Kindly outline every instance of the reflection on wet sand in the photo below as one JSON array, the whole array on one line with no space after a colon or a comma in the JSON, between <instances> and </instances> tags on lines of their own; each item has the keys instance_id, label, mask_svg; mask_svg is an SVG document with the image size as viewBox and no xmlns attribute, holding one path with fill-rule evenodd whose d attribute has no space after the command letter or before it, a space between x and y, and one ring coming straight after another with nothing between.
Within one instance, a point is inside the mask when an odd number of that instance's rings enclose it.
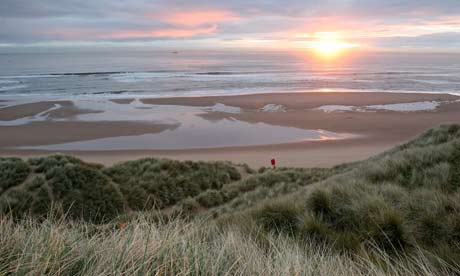
<instances>
[{"instance_id":1,"label":"reflection on wet sand","mask_svg":"<svg viewBox=\"0 0 460 276\"><path fill-rule=\"evenodd\" d=\"M120 135L109 137L96 137L92 139L73 140L68 142L27 145L16 147L20 149L61 150L119 150L152 149L162 150L179 149L213 148L277 144L304 141L312 141L350 138L351 134L342 134L321 130L314 130L274 125L263 123L250 123L238 120L231 117L218 120L208 120L199 115L208 112L220 112L232 115L236 110L222 105L218 111L207 107L193 107L169 105L149 105L136 100L126 104L118 104L113 102L89 101L75 102L76 106L93 110L102 110L97 113L89 113L81 114L75 117L80 122L104 122L114 120L119 121L140 122L176 126L164 129L160 132L150 133ZM32 121L43 117L42 112L32 117L27 117ZM56 109L62 106L55 106Z\"/></svg>"},{"instance_id":2,"label":"reflection on wet sand","mask_svg":"<svg viewBox=\"0 0 460 276\"><path fill-rule=\"evenodd\" d=\"M369 157L410 139L424 130L446 122L460 122L460 97L445 94L365 93L278 93L276 94L156 99L139 98L113 101L106 98L83 97L73 98L54 98L43 104L45 99L15 98L2 103L8 106L0 109L14 118L0 119L0 155L28 157L56 152L75 155L89 161L110 164L120 161L152 156L188 160L228 160L247 163L255 167L265 165L267 161L275 155L285 166L330 166ZM373 108L367 112L348 111L349 106ZM341 110L326 112L318 108L322 106L339 106ZM442 103L434 109L434 103ZM42 102L34 105L24 104Z\"/></svg>"},{"instance_id":3,"label":"reflection on wet sand","mask_svg":"<svg viewBox=\"0 0 460 276\"><path fill-rule=\"evenodd\" d=\"M290 127L276 126L263 123L248 123L236 120L225 119L213 122L198 117L194 117L181 123L179 127L175 129L168 129L156 134L148 134L132 136L113 137L107 138L44 146L26 147L22 147L23 149L60 150L68 150L75 151L82 150L86 151L97 150L129 150L144 149L167 150L205 148L215 148L245 146L276 144L304 141L313 141L343 139L353 137L349 134L342 134L321 130L308 130Z\"/></svg>"}]
</instances>

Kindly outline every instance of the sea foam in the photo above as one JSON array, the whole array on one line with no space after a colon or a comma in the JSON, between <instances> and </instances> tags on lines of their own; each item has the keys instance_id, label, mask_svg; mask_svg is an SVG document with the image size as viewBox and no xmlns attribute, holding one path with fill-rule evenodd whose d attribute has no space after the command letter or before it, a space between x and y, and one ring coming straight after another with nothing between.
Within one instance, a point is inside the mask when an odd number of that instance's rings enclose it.
<instances>
[{"instance_id":1,"label":"sea foam","mask_svg":"<svg viewBox=\"0 0 460 276\"><path fill-rule=\"evenodd\" d=\"M337 105L324 105L315 109L320 110L328 113L335 112L343 112L347 111L362 112L372 112L378 110L401 112L429 111L432 111L437 109L442 103L437 101L424 101L422 102L403 103L389 104L375 105L359 106Z\"/></svg>"}]
</instances>

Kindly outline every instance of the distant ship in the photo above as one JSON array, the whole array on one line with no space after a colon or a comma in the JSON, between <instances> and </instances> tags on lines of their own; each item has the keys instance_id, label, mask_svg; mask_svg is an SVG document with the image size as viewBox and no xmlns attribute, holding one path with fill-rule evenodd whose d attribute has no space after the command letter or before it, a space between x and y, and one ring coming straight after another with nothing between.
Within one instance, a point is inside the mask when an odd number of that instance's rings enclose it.
<instances>
[{"instance_id":1,"label":"distant ship","mask_svg":"<svg viewBox=\"0 0 460 276\"><path fill-rule=\"evenodd\" d=\"M178 51L174 51L171 53L175 54L179 54L179 52Z\"/></svg>"}]
</instances>

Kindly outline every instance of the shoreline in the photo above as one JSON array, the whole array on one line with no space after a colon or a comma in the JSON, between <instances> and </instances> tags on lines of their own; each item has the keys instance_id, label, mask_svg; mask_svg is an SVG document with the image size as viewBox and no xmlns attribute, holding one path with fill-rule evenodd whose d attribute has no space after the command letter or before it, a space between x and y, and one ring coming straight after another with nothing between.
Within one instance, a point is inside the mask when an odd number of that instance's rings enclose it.
<instances>
[{"instance_id":1,"label":"shoreline","mask_svg":"<svg viewBox=\"0 0 460 276\"><path fill-rule=\"evenodd\" d=\"M142 150L66 151L20 150L12 147L30 145L54 144L111 137L160 133L166 130L174 131L174 125L153 121L109 121L78 121L78 115L95 116L105 111L88 109L74 104L70 101L60 101L66 105L52 111L54 115L43 121L10 126L0 126L0 156L11 156L28 157L51 154L58 152L73 155L87 161L109 165L118 162L147 157L169 158L183 160L226 160L238 163L246 163L255 168L269 165L270 158L277 158L279 166L304 167L328 167L346 162L351 162L367 158L411 139L425 130L443 123L460 123L460 97L448 94L404 93L371 92L367 93L351 92L332 93L323 92L319 93L281 93L241 95L137 99L145 107L156 106L209 107L218 104L240 108L242 112L232 113L215 110L207 110L195 115L211 123L226 119L250 123L264 123L270 125L303 129L324 130L342 133L350 133L360 136L351 139L319 141L307 141L278 144L216 148L163 150L147 149ZM325 105L349 105L358 106L421 102L425 101L439 101L444 103L434 110L407 112L400 112L381 110L367 112L349 111L325 112L316 108ZM57 102L43 102L34 105L29 103L26 107L18 105L19 114L37 114L44 111ZM282 106L287 110L270 110L266 113L260 110L269 103ZM133 105L134 100L107 99L115 105ZM4 117L17 119L14 106L10 106Z\"/></svg>"}]
</instances>

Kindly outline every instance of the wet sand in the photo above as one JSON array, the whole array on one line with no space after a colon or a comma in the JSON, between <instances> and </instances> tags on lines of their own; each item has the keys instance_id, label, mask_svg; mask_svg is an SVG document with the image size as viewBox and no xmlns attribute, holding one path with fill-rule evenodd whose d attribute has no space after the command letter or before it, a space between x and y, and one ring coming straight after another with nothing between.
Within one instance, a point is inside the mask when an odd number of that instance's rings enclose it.
<instances>
[{"instance_id":1,"label":"wet sand","mask_svg":"<svg viewBox=\"0 0 460 276\"><path fill-rule=\"evenodd\" d=\"M267 166L271 157L276 157L280 166L296 166L300 167L329 166L363 159L383 151L411 139L425 130L443 123L460 123L460 102L455 102L460 97L444 94L353 93L280 93L237 96L178 98L142 99L142 103L160 105L211 106L219 103L242 108L242 113L204 112L199 116L211 121L231 118L250 123L261 122L272 125L287 126L308 129L319 129L357 134L358 138L330 141L302 142L274 145L205 149L175 150L122 150L100 151L74 151L62 152L75 155L88 161L109 164L144 157L164 157L185 160L224 160L247 163L254 167ZM12 155L25 157L50 154L50 152L38 150L20 150L12 148L16 146L49 144L109 137L155 133L174 127L151 122L72 122L44 121L15 126L0 126L0 155ZM434 111L402 112L385 111L367 112L358 112L350 111L329 113L315 109L323 105L352 105L357 106L414 102L433 101L447 102ZM268 104L276 104L283 105L287 112L258 112L257 110ZM116 102L122 104L130 104L133 100L126 100ZM42 104L35 106L37 111L47 107ZM12 106L10 112L15 112Z\"/></svg>"},{"instance_id":2,"label":"wet sand","mask_svg":"<svg viewBox=\"0 0 460 276\"><path fill-rule=\"evenodd\" d=\"M131 98L123 98L119 99L111 99L109 100L115 103L122 104L128 104L132 103L135 99Z\"/></svg>"},{"instance_id":3,"label":"wet sand","mask_svg":"<svg viewBox=\"0 0 460 276\"><path fill-rule=\"evenodd\" d=\"M47 101L45 102L39 102L20 104L21 105L8 106L0 109L0 120L5 121L9 121L36 115L36 114L47 110L53 107L57 104L65 105L72 102L61 102Z\"/></svg>"},{"instance_id":4,"label":"wet sand","mask_svg":"<svg viewBox=\"0 0 460 276\"><path fill-rule=\"evenodd\" d=\"M101 111L96 110L80 109L74 106L73 101L43 101L37 102L27 103L9 106L0 109L0 121L11 121L19 119L26 117L30 117L38 114L42 112L46 113L42 114L55 119L62 118L66 118L73 117L80 114L97 113ZM56 106L61 107L56 109L52 110Z\"/></svg>"},{"instance_id":5,"label":"wet sand","mask_svg":"<svg viewBox=\"0 0 460 276\"><path fill-rule=\"evenodd\" d=\"M178 126L167 124L159 124L128 122L72 122L34 122L26 125L10 126L0 126L0 148L7 148L25 146L31 146L46 145L86 140L113 137L120 136L150 134L148 133L158 133L168 129L173 129Z\"/></svg>"},{"instance_id":6,"label":"wet sand","mask_svg":"<svg viewBox=\"0 0 460 276\"><path fill-rule=\"evenodd\" d=\"M220 103L231 106L237 106L246 109L257 109L269 104L279 104L284 106L289 109L299 110L313 108L323 105L356 105L354 106L385 104L414 102L429 101L442 101L459 99L458 96L447 94L402 93L387 93L339 92L310 92L306 93L282 93L258 94L231 96L191 97L162 98L148 99L141 99L141 101L147 104L181 105L194 106L211 106L217 103Z\"/></svg>"}]
</instances>

